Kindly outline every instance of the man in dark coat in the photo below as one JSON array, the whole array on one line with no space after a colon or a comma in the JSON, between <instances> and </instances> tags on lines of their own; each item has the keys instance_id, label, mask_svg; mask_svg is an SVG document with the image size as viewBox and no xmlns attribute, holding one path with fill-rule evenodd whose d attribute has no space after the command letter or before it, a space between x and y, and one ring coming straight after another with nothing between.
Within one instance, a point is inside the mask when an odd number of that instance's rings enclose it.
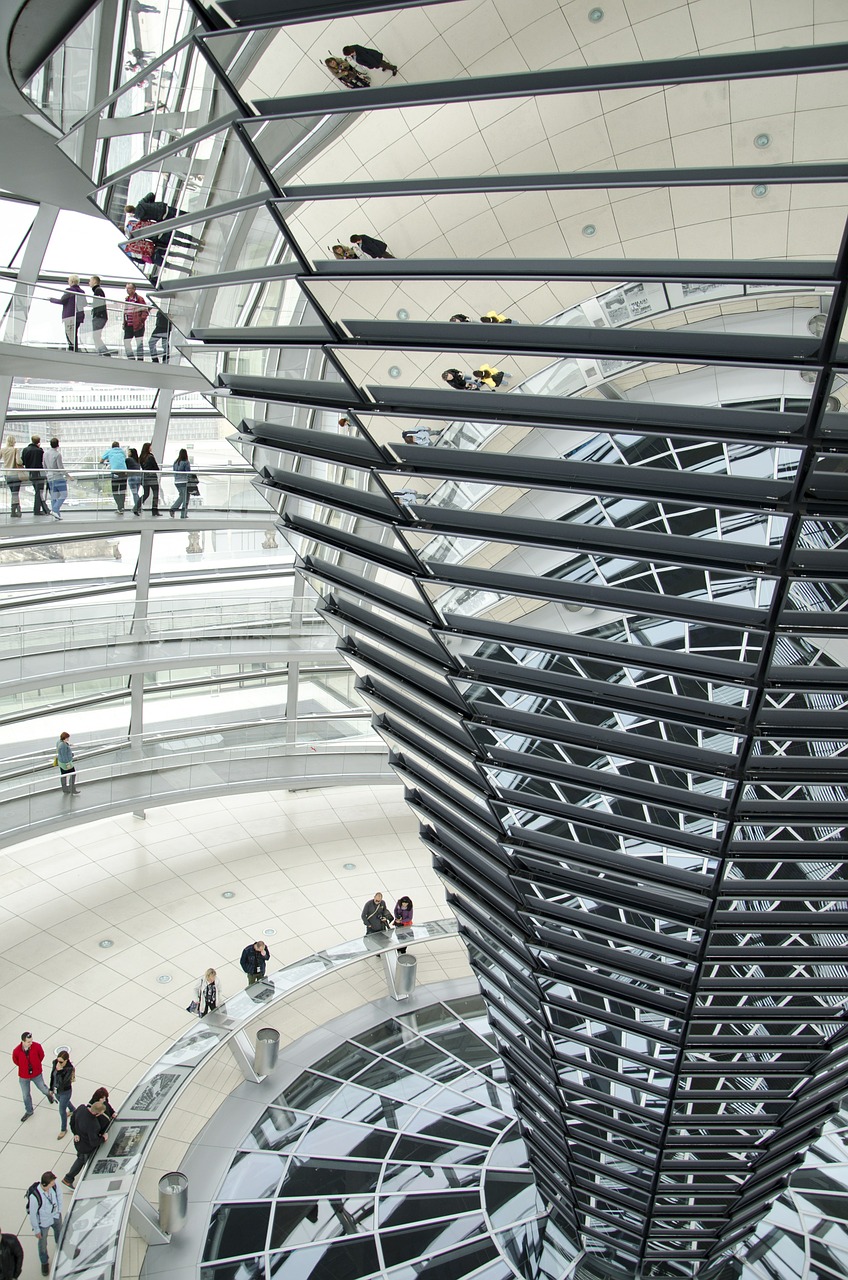
<instances>
[{"instance_id":1,"label":"man in dark coat","mask_svg":"<svg viewBox=\"0 0 848 1280\"><path fill-rule=\"evenodd\" d=\"M0 1236L0 1280L18 1280L23 1268L23 1251L18 1237L13 1234L2 1232Z\"/></svg>"},{"instance_id":2,"label":"man in dark coat","mask_svg":"<svg viewBox=\"0 0 848 1280\"><path fill-rule=\"evenodd\" d=\"M399 68L385 60L382 52L357 44L353 44L344 47L342 52L345 57L368 69L377 69L391 71L392 75L396 76Z\"/></svg>"},{"instance_id":3,"label":"man in dark coat","mask_svg":"<svg viewBox=\"0 0 848 1280\"><path fill-rule=\"evenodd\" d=\"M270 957L270 952L267 944L260 940L248 945L241 954L240 963L241 968L248 976L248 987L264 979L267 961Z\"/></svg>"},{"instance_id":4,"label":"man in dark coat","mask_svg":"<svg viewBox=\"0 0 848 1280\"><path fill-rule=\"evenodd\" d=\"M353 234L349 236L351 243L359 247L363 253L372 258L376 259L393 258L394 256L388 250L385 242L365 234Z\"/></svg>"},{"instance_id":5,"label":"man in dark coat","mask_svg":"<svg viewBox=\"0 0 848 1280\"><path fill-rule=\"evenodd\" d=\"M394 919L385 904L382 893L376 892L372 899L365 903L361 913L361 918L366 928L367 933L380 933L392 926Z\"/></svg>"},{"instance_id":6,"label":"man in dark coat","mask_svg":"<svg viewBox=\"0 0 848 1280\"><path fill-rule=\"evenodd\" d=\"M40 442L40 436L32 436L31 443L22 450L21 457L24 466L28 471L34 494L33 515L49 515L50 511L43 497L46 484L46 478L44 470L44 454Z\"/></svg>"},{"instance_id":7,"label":"man in dark coat","mask_svg":"<svg viewBox=\"0 0 848 1280\"><path fill-rule=\"evenodd\" d=\"M70 1125L76 1149L76 1158L68 1173L62 1180L63 1185L73 1191L74 1179L107 1137L100 1124L100 1119L107 1107L103 1100L99 1099L93 1103L80 1105L72 1114Z\"/></svg>"}]
</instances>

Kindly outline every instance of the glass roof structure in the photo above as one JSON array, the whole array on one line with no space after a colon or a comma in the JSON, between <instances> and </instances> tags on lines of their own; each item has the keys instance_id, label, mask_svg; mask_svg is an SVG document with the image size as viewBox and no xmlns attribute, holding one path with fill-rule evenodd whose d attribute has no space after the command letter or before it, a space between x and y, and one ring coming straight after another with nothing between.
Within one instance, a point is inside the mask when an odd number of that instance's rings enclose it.
<instances>
[{"instance_id":1,"label":"glass roof structure","mask_svg":"<svg viewBox=\"0 0 848 1280\"><path fill-rule=\"evenodd\" d=\"M186 341L182 354L206 375L340 647L422 825L486 998L537 1187L555 1222L609 1278L723 1277L848 1088L844 1021L846 912L846 383L848 35L838 4L728 6L713 0L604 4L367 3L221 0L142 27L149 51L134 70L119 37L110 94L76 105L61 148L90 174L94 204L116 223L149 192L167 205L169 243L154 294ZM323 59L356 39L402 64L352 92L330 76ZM333 258L331 245L365 233L395 256Z\"/></svg>"}]
</instances>

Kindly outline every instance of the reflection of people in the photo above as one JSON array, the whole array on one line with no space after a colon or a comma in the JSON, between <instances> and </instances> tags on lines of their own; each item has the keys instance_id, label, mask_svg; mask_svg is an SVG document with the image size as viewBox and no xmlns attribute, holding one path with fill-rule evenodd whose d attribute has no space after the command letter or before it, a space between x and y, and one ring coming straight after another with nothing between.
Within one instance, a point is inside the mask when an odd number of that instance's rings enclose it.
<instances>
[{"instance_id":1,"label":"reflection of people","mask_svg":"<svg viewBox=\"0 0 848 1280\"><path fill-rule=\"evenodd\" d=\"M452 368L444 371L441 376L442 380L454 389L461 390L479 390L479 384L474 381L470 376L462 373L459 369Z\"/></svg>"},{"instance_id":2,"label":"reflection of people","mask_svg":"<svg viewBox=\"0 0 848 1280\"><path fill-rule=\"evenodd\" d=\"M511 376L487 364L483 364L480 368L473 371L473 375L481 384L481 389L485 389L493 391L502 384L509 381Z\"/></svg>"},{"instance_id":3,"label":"reflection of people","mask_svg":"<svg viewBox=\"0 0 848 1280\"><path fill-rule=\"evenodd\" d=\"M376 892L371 900L366 901L361 913L361 918L366 928L366 933L380 933L392 926L393 918L385 904L382 893Z\"/></svg>"},{"instance_id":4,"label":"reflection of people","mask_svg":"<svg viewBox=\"0 0 848 1280\"><path fill-rule=\"evenodd\" d=\"M351 234L349 237L351 244L358 248L366 255L375 259L393 259L394 255L389 252L386 243L376 238L366 234Z\"/></svg>"},{"instance_id":5,"label":"reflection of people","mask_svg":"<svg viewBox=\"0 0 848 1280\"><path fill-rule=\"evenodd\" d=\"M406 431L402 433L402 438L405 444L424 446L429 446L432 442L432 436L430 430L426 428L420 428L410 431Z\"/></svg>"},{"instance_id":6,"label":"reflection of people","mask_svg":"<svg viewBox=\"0 0 848 1280\"><path fill-rule=\"evenodd\" d=\"M330 57L324 60L324 64L335 78L345 87L352 89L360 89L370 87L370 77L364 72L358 70L343 58Z\"/></svg>"},{"instance_id":7,"label":"reflection of people","mask_svg":"<svg viewBox=\"0 0 848 1280\"><path fill-rule=\"evenodd\" d=\"M242 969L248 976L248 987L264 979L267 961L271 958L269 949L264 941L259 940L245 947L241 955L240 964Z\"/></svg>"},{"instance_id":8,"label":"reflection of people","mask_svg":"<svg viewBox=\"0 0 848 1280\"><path fill-rule=\"evenodd\" d=\"M392 72L392 76L396 76L399 68L386 60L380 51L358 44L353 44L344 47L342 51L345 57L368 69L378 69Z\"/></svg>"},{"instance_id":9,"label":"reflection of people","mask_svg":"<svg viewBox=\"0 0 848 1280\"><path fill-rule=\"evenodd\" d=\"M358 254L351 248L340 243L332 246L332 252L335 259L342 260L358 260Z\"/></svg>"}]
</instances>

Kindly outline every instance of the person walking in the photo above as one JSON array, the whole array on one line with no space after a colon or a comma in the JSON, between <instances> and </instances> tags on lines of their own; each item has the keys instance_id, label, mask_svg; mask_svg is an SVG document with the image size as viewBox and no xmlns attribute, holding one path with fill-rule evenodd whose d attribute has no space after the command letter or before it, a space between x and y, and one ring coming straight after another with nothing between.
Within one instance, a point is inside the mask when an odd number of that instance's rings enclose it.
<instances>
[{"instance_id":1,"label":"person walking","mask_svg":"<svg viewBox=\"0 0 848 1280\"><path fill-rule=\"evenodd\" d=\"M72 274L67 277L68 287L59 298L50 298L50 302L62 306L62 318L68 349L74 351L79 351L79 331L84 319L85 298L78 275Z\"/></svg>"},{"instance_id":2,"label":"person walking","mask_svg":"<svg viewBox=\"0 0 848 1280\"><path fill-rule=\"evenodd\" d=\"M172 326L167 314L159 308L154 308L156 315L154 327L149 342L149 351L152 362L160 363L160 356L156 354L157 349L161 349L161 363L169 363L169 350L170 334Z\"/></svg>"},{"instance_id":3,"label":"person walking","mask_svg":"<svg viewBox=\"0 0 848 1280\"><path fill-rule=\"evenodd\" d=\"M94 300L90 308L90 313L93 343L98 354L111 357L112 353L107 347L102 338L102 331L105 327L108 319L108 311L105 300L105 293L101 285L101 280L99 276L93 274L88 282Z\"/></svg>"},{"instance_id":4,"label":"person walking","mask_svg":"<svg viewBox=\"0 0 848 1280\"><path fill-rule=\"evenodd\" d=\"M146 301L137 291L135 284L130 283L126 284L126 299L124 303L123 324L123 341L125 354L128 359L144 360L144 337L146 321L149 311ZM135 354L132 349L132 341L135 340Z\"/></svg>"},{"instance_id":5,"label":"person walking","mask_svg":"<svg viewBox=\"0 0 848 1280\"><path fill-rule=\"evenodd\" d=\"M345 58L351 59L359 65L370 70L378 70L390 71L393 77L398 74L398 67L386 60L380 51L358 44L352 44L344 47L342 51Z\"/></svg>"},{"instance_id":6,"label":"person walking","mask_svg":"<svg viewBox=\"0 0 848 1280\"><path fill-rule=\"evenodd\" d=\"M410 928L413 924L413 903L411 898L407 894L396 901L394 909L394 924L395 928ZM398 954L405 954L407 949L406 947L398 948Z\"/></svg>"},{"instance_id":7,"label":"person walking","mask_svg":"<svg viewBox=\"0 0 848 1280\"><path fill-rule=\"evenodd\" d=\"M0 453L0 464L4 472L5 482L10 494L10 517L15 518L21 518L20 491L24 476L24 464L14 435L7 435Z\"/></svg>"},{"instance_id":8,"label":"person walking","mask_svg":"<svg viewBox=\"0 0 848 1280\"><path fill-rule=\"evenodd\" d=\"M56 745L56 759L60 774L60 782L62 791L67 794L76 795L80 793L76 783L75 755L70 742L70 736L68 732L62 732Z\"/></svg>"},{"instance_id":9,"label":"person walking","mask_svg":"<svg viewBox=\"0 0 848 1280\"><path fill-rule=\"evenodd\" d=\"M191 469L186 448L181 448L177 458L173 464L174 482L177 489L177 499L169 509L170 517L174 518L177 510L181 510L181 519L187 519L189 496L189 476Z\"/></svg>"},{"instance_id":10,"label":"person walking","mask_svg":"<svg viewBox=\"0 0 848 1280\"><path fill-rule=\"evenodd\" d=\"M52 1229L55 1242L58 1248L62 1219L62 1192L55 1173L46 1170L41 1176L39 1182L32 1184L27 1193L27 1206L31 1225L36 1238L42 1276L49 1276L48 1238Z\"/></svg>"},{"instance_id":11,"label":"person walking","mask_svg":"<svg viewBox=\"0 0 848 1280\"><path fill-rule=\"evenodd\" d=\"M385 904L382 893L378 892L364 904L361 914L361 919L365 925L367 934L381 933L392 926L393 918Z\"/></svg>"},{"instance_id":12,"label":"person walking","mask_svg":"<svg viewBox=\"0 0 848 1280\"><path fill-rule=\"evenodd\" d=\"M482 389L494 391L500 386L510 381L512 376L487 364L483 364L479 369L473 371L473 377L479 380Z\"/></svg>"},{"instance_id":13,"label":"person walking","mask_svg":"<svg viewBox=\"0 0 848 1280\"><path fill-rule=\"evenodd\" d=\"M57 1051L57 1055L52 1064L49 1088L56 1098L59 1106L60 1128L57 1140L62 1140L67 1136L68 1126L68 1117L72 1095L72 1087L75 1080L75 1068L69 1057L69 1049L62 1048Z\"/></svg>"},{"instance_id":14,"label":"person walking","mask_svg":"<svg viewBox=\"0 0 848 1280\"><path fill-rule=\"evenodd\" d=\"M265 942L260 940L246 946L241 954L240 963L241 968L248 976L248 987L264 979L267 962L270 958L270 951Z\"/></svg>"},{"instance_id":15,"label":"person walking","mask_svg":"<svg viewBox=\"0 0 848 1280\"><path fill-rule=\"evenodd\" d=\"M58 437L51 437L49 448L44 451L44 469L50 501L50 513L54 519L61 520L61 508L67 498L68 492L68 474L64 467L64 463L60 449Z\"/></svg>"},{"instance_id":16,"label":"person walking","mask_svg":"<svg viewBox=\"0 0 848 1280\"><path fill-rule=\"evenodd\" d=\"M0 1276L5 1280L18 1280L22 1272L24 1257L23 1250L18 1237L11 1233L0 1232Z\"/></svg>"},{"instance_id":17,"label":"person walking","mask_svg":"<svg viewBox=\"0 0 848 1280\"><path fill-rule=\"evenodd\" d=\"M139 516L144 503L149 495L152 499L151 508L151 515L160 516L159 505L160 488L159 477L160 469L151 448L151 442L145 442L142 446L139 461L142 473L142 489L140 497L136 498L132 514Z\"/></svg>"},{"instance_id":18,"label":"person walking","mask_svg":"<svg viewBox=\"0 0 848 1280\"><path fill-rule=\"evenodd\" d=\"M197 1005L197 1013L199 1018L204 1018L209 1012L214 1012L219 1005L223 1003L223 998L220 980L214 968L208 968L198 983L194 998Z\"/></svg>"},{"instance_id":19,"label":"person walking","mask_svg":"<svg viewBox=\"0 0 848 1280\"><path fill-rule=\"evenodd\" d=\"M133 509L138 505L140 488L142 483L141 465L137 450L131 446L126 451L127 480ZM139 513L134 510L134 515Z\"/></svg>"},{"instance_id":20,"label":"person walking","mask_svg":"<svg viewBox=\"0 0 848 1280\"><path fill-rule=\"evenodd\" d=\"M112 496L119 514L124 514L127 483L127 456L118 441L113 441L110 448L106 450L100 459L101 464L105 463L109 465L111 476L111 488Z\"/></svg>"},{"instance_id":21,"label":"person walking","mask_svg":"<svg viewBox=\"0 0 848 1280\"><path fill-rule=\"evenodd\" d=\"M472 391L479 390L479 385L470 375L462 373L459 369L452 368L444 371L441 375L442 380L454 389L462 391Z\"/></svg>"},{"instance_id":22,"label":"person walking","mask_svg":"<svg viewBox=\"0 0 848 1280\"><path fill-rule=\"evenodd\" d=\"M101 1127L100 1120L105 1111L105 1104L101 1099L96 1102L75 1108L71 1115L70 1126L74 1139L76 1157L69 1171L62 1180L62 1185L74 1191L75 1178L95 1152L106 1139L106 1134Z\"/></svg>"},{"instance_id":23,"label":"person walking","mask_svg":"<svg viewBox=\"0 0 848 1280\"><path fill-rule=\"evenodd\" d=\"M28 474L34 493L33 515L37 516L50 514L49 508L44 500L45 479L43 470L44 454L40 442L40 436L32 435L30 444L21 451L21 457Z\"/></svg>"},{"instance_id":24,"label":"person walking","mask_svg":"<svg viewBox=\"0 0 848 1280\"><path fill-rule=\"evenodd\" d=\"M349 238L352 245L356 246L366 255L374 259L393 259L394 255L388 251L386 243L374 237L364 234L351 234Z\"/></svg>"},{"instance_id":25,"label":"person walking","mask_svg":"<svg viewBox=\"0 0 848 1280\"><path fill-rule=\"evenodd\" d=\"M42 1046L34 1040L31 1031L26 1031L21 1034L20 1042L12 1052L12 1059L18 1071L19 1082L25 1110L20 1122L28 1120L33 1114L31 1091L32 1084L52 1102L56 1100L44 1080L42 1071L44 1059L44 1051Z\"/></svg>"}]
</instances>

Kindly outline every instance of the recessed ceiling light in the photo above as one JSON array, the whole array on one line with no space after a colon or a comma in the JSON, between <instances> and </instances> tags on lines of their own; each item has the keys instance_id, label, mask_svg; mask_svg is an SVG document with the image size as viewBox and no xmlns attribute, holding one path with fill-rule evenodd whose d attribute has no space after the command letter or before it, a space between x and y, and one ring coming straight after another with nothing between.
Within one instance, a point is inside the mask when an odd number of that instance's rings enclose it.
<instances>
[{"instance_id":1,"label":"recessed ceiling light","mask_svg":"<svg viewBox=\"0 0 848 1280\"><path fill-rule=\"evenodd\" d=\"M582 226L582 234L587 237L592 237L597 233L597 228L595 224L589 223Z\"/></svg>"},{"instance_id":2,"label":"recessed ceiling light","mask_svg":"<svg viewBox=\"0 0 848 1280\"><path fill-rule=\"evenodd\" d=\"M275 936L277 932L275 928L268 928L263 931L265 936Z\"/></svg>"},{"instance_id":3,"label":"recessed ceiling light","mask_svg":"<svg viewBox=\"0 0 848 1280\"><path fill-rule=\"evenodd\" d=\"M841 403L837 396L832 395L827 398L825 407L827 412L837 412L841 411Z\"/></svg>"},{"instance_id":4,"label":"recessed ceiling light","mask_svg":"<svg viewBox=\"0 0 848 1280\"><path fill-rule=\"evenodd\" d=\"M767 133L760 133L754 137L754 145L759 149L767 148L771 142L771 135Z\"/></svg>"},{"instance_id":5,"label":"recessed ceiling light","mask_svg":"<svg viewBox=\"0 0 848 1280\"><path fill-rule=\"evenodd\" d=\"M112 939L105 938L99 941L99 947L103 949L107 949L111 948L114 944Z\"/></svg>"},{"instance_id":6,"label":"recessed ceiling light","mask_svg":"<svg viewBox=\"0 0 848 1280\"><path fill-rule=\"evenodd\" d=\"M594 7L588 11L588 20L593 23L598 23L602 21L604 17L604 10L599 7Z\"/></svg>"},{"instance_id":7,"label":"recessed ceiling light","mask_svg":"<svg viewBox=\"0 0 848 1280\"><path fill-rule=\"evenodd\" d=\"M343 865L343 869L349 871L356 869L356 864L352 862L348 862Z\"/></svg>"},{"instance_id":8,"label":"recessed ceiling light","mask_svg":"<svg viewBox=\"0 0 848 1280\"><path fill-rule=\"evenodd\" d=\"M768 184L757 184L752 187L751 192L755 198L761 198L765 197L769 190Z\"/></svg>"},{"instance_id":9,"label":"recessed ceiling light","mask_svg":"<svg viewBox=\"0 0 848 1280\"><path fill-rule=\"evenodd\" d=\"M165 985L169 984L172 980L172 975L168 974L160 974L157 978L157 983Z\"/></svg>"},{"instance_id":10,"label":"recessed ceiling light","mask_svg":"<svg viewBox=\"0 0 848 1280\"><path fill-rule=\"evenodd\" d=\"M394 379L400 378L402 370L399 366L394 365L390 366L388 372L390 377Z\"/></svg>"},{"instance_id":11,"label":"recessed ceiling light","mask_svg":"<svg viewBox=\"0 0 848 1280\"><path fill-rule=\"evenodd\" d=\"M397 319L402 321L406 321L410 319L410 314L407 309L403 308L397 309L396 315Z\"/></svg>"},{"instance_id":12,"label":"recessed ceiling light","mask_svg":"<svg viewBox=\"0 0 848 1280\"><path fill-rule=\"evenodd\" d=\"M236 894L232 891L224 891L221 895L223 899L229 900L234 898Z\"/></svg>"}]
</instances>

